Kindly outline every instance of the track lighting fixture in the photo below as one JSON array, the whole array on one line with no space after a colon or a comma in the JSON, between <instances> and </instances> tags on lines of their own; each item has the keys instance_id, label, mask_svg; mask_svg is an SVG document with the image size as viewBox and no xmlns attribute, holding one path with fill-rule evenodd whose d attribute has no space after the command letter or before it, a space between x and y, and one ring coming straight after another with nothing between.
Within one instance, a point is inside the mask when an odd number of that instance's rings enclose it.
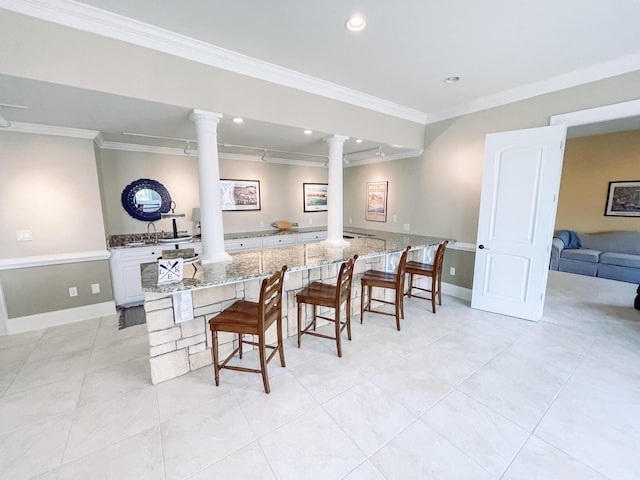
<instances>
[{"instance_id":1,"label":"track lighting fixture","mask_svg":"<svg viewBox=\"0 0 640 480\"><path fill-rule=\"evenodd\" d=\"M186 141L186 143L184 149L184 153L185 155L189 155L192 153L192 149L191 146L190 141Z\"/></svg>"},{"instance_id":2,"label":"track lighting fixture","mask_svg":"<svg viewBox=\"0 0 640 480\"><path fill-rule=\"evenodd\" d=\"M267 154L267 150L265 148L263 155L261 156L261 160L265 162L268 160Z\"/></svg>"},{"instance_id":3,"label":"track lighting fixture","mask_svg":"<svg viewBox=\"0 0 640 480\"><path fill-rule=\"evenodd\" d=\"M0 114L0 128L7 128L11 126L11 123L4 117Z\"/></svg>"},{"instance_id":4,"label":"track lighting fixture","mask_svg":"<svg viewBox=\"0 0 640 480\"><path fill-rule=\"evenodd\" d=\"M12 108L25 110L30 108L28 106L18 105L12 104L0 103L0 107ZM11 126L11 122L5 117L0 113L0 128L7 128Z\"/></svg>"}]
</instances>

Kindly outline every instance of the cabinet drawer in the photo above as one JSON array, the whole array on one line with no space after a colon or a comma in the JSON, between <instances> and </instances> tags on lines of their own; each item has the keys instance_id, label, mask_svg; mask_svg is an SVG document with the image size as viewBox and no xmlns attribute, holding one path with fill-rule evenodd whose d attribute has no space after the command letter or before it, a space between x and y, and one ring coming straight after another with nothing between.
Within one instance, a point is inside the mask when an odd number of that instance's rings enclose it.
<instances>
[{"instance_id":1,"label":"cabinet drawer","mask_svg":"<svg viewBox=\"0 0 640 480\"><path fill-rule=\"evenodd\" d=\"M284 235L280 235L263 237L262 242L263 247L271 247L285 245L291 245L297 243L297 234L288 234Z\"/></svg>"},{"instance_id":2,"label":"cabinet drawer","mask_svg":"<svg viewBox=\"0 0 640 480\"><path fill-rule=\"evenodd\" d=\"M248 238L227 240L224 242L226 251L234 251L256 249L260 249L262 246L262 242L260 237L256 237L254 238Z\"/></svg>"},{"instance_id":3,"label":"cabinet drawer","mask_svg":"<svg viewBox=\"0 0 640 480\"><path fill-rule=\"evenodd\" d=\"M158 246L154 246L152 247L136 248L129 250L119 252L119 256L121 261L134 261L139 259L142 262L147 262L153 260L161 255L162 247Z\"/></svg>"},{"instance_id":4,"label":"cabinet drawer","mask_svg":"<svg viewBox=\"0 0 640 480\"><path fill-rule=\"evenodd\" d=\"M298 233L298 243L308 243L320 241L327 239L327 231L317 231L319 232L314 232Z\"/></svg>"}]
</instances>

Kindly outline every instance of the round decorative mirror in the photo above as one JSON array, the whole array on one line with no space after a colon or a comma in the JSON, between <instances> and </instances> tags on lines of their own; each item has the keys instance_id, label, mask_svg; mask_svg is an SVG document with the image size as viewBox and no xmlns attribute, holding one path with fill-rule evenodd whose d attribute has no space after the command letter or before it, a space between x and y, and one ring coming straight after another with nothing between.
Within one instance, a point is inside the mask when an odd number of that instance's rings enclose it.
<instances>
[{"instance_id":1,"label":"round decorative mirror","mask_svg":"<svg viewBox=\"0 0 640 480\"><path fill-rule=\"evenodd\" d=\"M170 211L171 199L168 191L161 183L150 179L139 179L126 186L122 193L121 198L122 204L125 210L134 218L144 221L156 221L161 218L161 214Z\"/></svg>"}]
</instances>

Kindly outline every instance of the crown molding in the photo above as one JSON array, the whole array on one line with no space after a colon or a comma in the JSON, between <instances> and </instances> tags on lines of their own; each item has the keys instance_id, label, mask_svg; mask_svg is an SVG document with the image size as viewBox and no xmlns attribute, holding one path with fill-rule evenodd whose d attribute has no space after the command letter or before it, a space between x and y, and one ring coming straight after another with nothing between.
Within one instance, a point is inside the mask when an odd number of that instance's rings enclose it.
<instances>
[{"instance_id":1,"label":"crown molding","mask_svg":"<svg viewBox=\"0 0 640 480\"><path fill-rule=\"evenodd\" d=\"M124 151L143 153L160 154L187 157L198 157L198 152L194 148L190 154L185 154L182 148L157 146L105 141L101 134L93 140L100 149ZM316 161L311 161L288 159L269 156L267 163L271 163L291 165L319 167L324 167L324 163ZM226 160L263 163L261 156L218 152L218 158Z\"/></svg>"},{"instance_id":2,"label":"crown molding","mask_svg":"<svg viewBox=\"0 0 640 480\"><path fill-rule=\"evenodd\" d=\"M455 108L441 112L427 115L426 125L432 123L508 104L557 91L574 87L635 71L640 70L640 54L633 54L608 61L537 82L501 92L497 94L480 98L470 103L461 105Z\"/></svg>"},{"instance_id":3,"label":"crown molding","mask_svg":"<svg viewBox=\"0 0 640 480\"><path fill-rule=\"evenodd\" d=\"M15 122L11 122L11 126L0 130L0 132L4 131L13 132L37 134L57 136L95 140L98 136L100 132L91 130L45 125L25 123Z\"/></svg>"},{"instance_id":4,"label":"crown molding","mask_svg":"<svg viewBox=\"0 0 640 480\"><path fill-rule=\"evenodd\" d=\"M69 27L158 51L207 65L346 103L424 125L427 120L427 114L368 94L251 57L120 15L70 0L0 0L0 7L16 12Z\"/></svg>"}]
</instances>

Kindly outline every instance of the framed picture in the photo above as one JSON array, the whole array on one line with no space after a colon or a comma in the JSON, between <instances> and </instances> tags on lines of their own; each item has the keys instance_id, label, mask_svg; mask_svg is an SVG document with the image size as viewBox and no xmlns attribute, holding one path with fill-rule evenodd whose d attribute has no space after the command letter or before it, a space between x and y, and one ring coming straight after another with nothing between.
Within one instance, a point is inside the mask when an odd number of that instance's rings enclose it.
<instances>
[{"instance_id":1,"label":"framed picture","mask_svg":"<svg viewBox=\"0 0 640 480\"><path fill-rule=\"evenodd\" d=\"M220 179L221 189L221 205L223 211L240 211L261 210L260 193L260 182L256 180L238 180Z\"/></svg>"},{"instance_id":2,"label":"framed picture","mask_svg":"<svg viewBox=\"0 0 640 480\"><path fill-rule=\"evenodd\" d=\"M366 186L366 212L365 219L368 221L386 222L387 212L387 203L388 181L381 181L379 182L368 182Z\"/></svg>"},{"instance_id":3,"label":"framed picture","mask_svg":"<svg viewBox=\"0 0 640 480\"><path fill-rule=\"evenodd\" d=\"M640 217L640 180L638 181L625 181L609 182L609 187L605 212L605 216L621 216Z\"/></svg>"},{"instance_id":4,"label":"framed picture","mask_svg":"<svg viewBox=\"0 0 640 480\"><path fill-rule=\"evenodd\" d=\"M324 183L303 183L303 192L304 212L327 211L327 196L328 184Z\"/></svg>"}]
</instances>

